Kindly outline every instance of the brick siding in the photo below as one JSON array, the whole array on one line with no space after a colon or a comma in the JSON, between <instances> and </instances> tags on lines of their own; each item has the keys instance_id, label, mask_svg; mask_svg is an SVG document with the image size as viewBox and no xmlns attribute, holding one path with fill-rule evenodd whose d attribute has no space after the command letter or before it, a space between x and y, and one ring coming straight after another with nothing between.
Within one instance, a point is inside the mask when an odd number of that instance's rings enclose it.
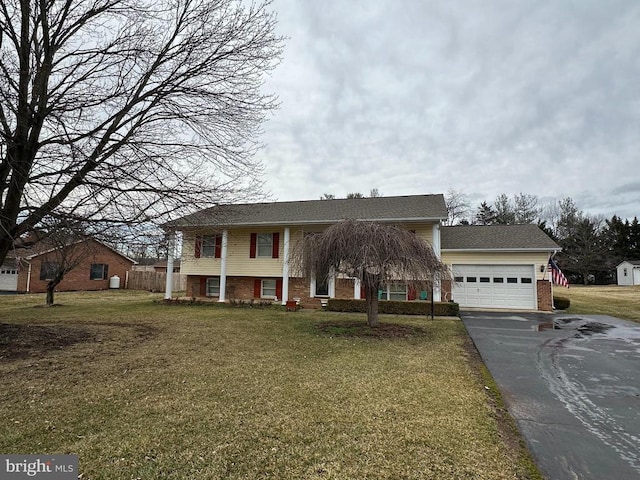
<instances>
[{"instance_id":1,"label":"brick siding","mask_svg":"<svg viewBox=\"0 0 640 480\"><path fill-rule=\"evenodd\" d=\"M127 259L99 242L90 241L90 247L83 246L83 259L75 268L66 274L61 282L56 286L55 291L88 291L109 289L109 279L116 274L120 279L120 287L123 289L127 271L131 270L133 262ZM38 256L32 259L30 271L28 264L23 264L18 276L18 292L45 293L48 281L40 279L42 264L47 262L58 263L58 258L54 252ZM108 264L108 274L107 279L99 280L90 280L91 264Z\"/></svg>"},{"instance_id":2,"label":"brick siding","mask_svg":"<svg viewBox=\"0 0 640 480\"><path fill-rule=\"evenodd\" d=\"M543 311L552 311L553 309L552 288L551 283L547 280L537 280L537 294L538 310Z\"/></svg>"}]
</instances>

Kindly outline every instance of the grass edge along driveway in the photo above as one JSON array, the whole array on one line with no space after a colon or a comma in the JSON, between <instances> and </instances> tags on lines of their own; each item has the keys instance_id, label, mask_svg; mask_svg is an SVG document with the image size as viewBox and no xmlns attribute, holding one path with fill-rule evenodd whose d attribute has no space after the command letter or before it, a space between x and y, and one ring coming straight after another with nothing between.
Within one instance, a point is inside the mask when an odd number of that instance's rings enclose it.
<instances>
[{"instance_id":1,"label":"grass edge along driveway","mask_svg":"<svg viewBox=\"0 0 640 480\"><path fill-rule=\"evenodd\" d=\"M286 313L276 309L244 309L215 306L179 306L154 303L150 294L126 292L58 294L59 306L43 309L41 296L17 296L0 298L0 373L3 387L0 392L0 451L7 453L78 453L82 479L157 479L277 478L334 479L371 478L496 479L537 478L508 422L504 422L499 402L487 394L485 384L491 380L481 376L460 320L382 316L382 322L400 325L392 339L362 336L353 332L353 321L365 321L365 316L312 312Z\"/></svg>"}]
</instances>

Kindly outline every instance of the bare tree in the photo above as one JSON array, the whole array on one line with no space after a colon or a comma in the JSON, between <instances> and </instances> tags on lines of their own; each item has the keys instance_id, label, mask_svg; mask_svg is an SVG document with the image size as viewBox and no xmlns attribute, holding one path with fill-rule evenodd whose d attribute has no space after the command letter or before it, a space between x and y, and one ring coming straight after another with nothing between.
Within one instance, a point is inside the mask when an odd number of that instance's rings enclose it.
<instances>
[{"instance_id":1,"label":"bare tree","mask_svg":"<svg viewBox=\"0 0 640 480\"><path fill-rule=\"evenodd\" d=\"M79 265L88 257L97 252L96 241L86 234L86 227L80 222L71 222L66 219L61 220L47 217L40 223L41 227L28 235L26 240L21 243L21 247L26 247L27 252L38 253L41 259L41 279L47 281L45 302L47 306L53 306L55 288L61 283L65 276Z\"/></svg>"},{"instance_id":2,"label":"bare tree","mask_svg":"<svg viewBox=\"0 0 640 480\"><path fill-rule=\"evenodd\" d=\"M330 273L342 274L348 277L359 279L366 293L368 324L372 327L378 326L378 290L382 285L394 281L403 281L414 287L427 287L440 280L448 278L448 268L438 258L430 244L408 230L382 223L351 220L344 220L329 227L321 233L306 235L294 246L290 259L293 269L304 276L326 279Z\"/></svg>"},{"instance_id":3,"label":"bare tree","mask_svg":"<svg viewBox=\"0 0 640 480\"><path fill-rule=\"evenodd\" d=\"M0 258L4 259L14 240L35 227L52 211L59 217L117 223L141 222L183 214L195 205L199 208L259 194L261 166L253 156L260 146L255 140L266 114L277 106L275 96L262 93L263 75L275 66L281 54L283 40L274 33L276 18L269 10L269 2L248 4L231 0L61 0L57 1L5 0L0 3Z\"/></svg>"},{"instance_id":4,"label":"bare tree","mask_svg":"<svg viewBox=\"0 0 640 480\"><path fill-rule=\"evenodd\" d=\"M445 225L455 225L468 218L470 210L470 203L467 195L463 193L450 188L444 197L448 215Z\"/></svg>"}]
</instances>

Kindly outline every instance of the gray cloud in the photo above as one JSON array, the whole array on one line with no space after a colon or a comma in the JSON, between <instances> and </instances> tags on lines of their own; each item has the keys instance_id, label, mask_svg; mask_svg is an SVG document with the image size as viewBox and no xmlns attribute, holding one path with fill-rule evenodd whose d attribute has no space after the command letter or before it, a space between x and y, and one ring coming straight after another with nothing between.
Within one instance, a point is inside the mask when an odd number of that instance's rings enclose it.
<instances>
[{"instance_id":1,"label":"gray cloud","mask_svg":"<svg viewBox=\"0 0 640 480\"><path fill-rule=\"evenodd\" d=\"M444 2L412 0L397 2L275 0L273 6L280 15L279 31L289 38L283 61L266 86L279 94L283 106L265 127L266 149L259 154L267 166L267 187L280 200L317 198L326 191L341 195L377 187L386 195L444 192L450 187L494 199L497 194L525 192L549 197L573 196L581 208L608 215L640 215L640 200L635 189L621 191L619 187L640 179L636 156L640 149L640 98L637 86L640 68L640 5L634 0L568 2L564 1Z\"/></svg>"}]
</instances>

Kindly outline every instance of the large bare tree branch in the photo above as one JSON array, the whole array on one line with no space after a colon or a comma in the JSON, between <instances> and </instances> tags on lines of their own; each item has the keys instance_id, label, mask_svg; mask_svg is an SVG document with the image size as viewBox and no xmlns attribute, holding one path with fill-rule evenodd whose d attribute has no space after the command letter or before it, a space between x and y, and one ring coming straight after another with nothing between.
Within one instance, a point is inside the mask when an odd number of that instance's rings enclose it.
<instances>
[{"instance_id":1,"label":"large bare tree branch","mask_svg":"<svg viewBox=\"0 0 640 480\"><path fill-rule=\"evenodd\" d=\"M195 208L202 208L259 194L261 165L253 157L260 146L256 139L267 113L278 106L275 97L262 91L264 75L278 63L284 41L274 33L276 20L268 2L248 5L236 0L6 0L0 4L0 238L0 259L4 258L15 238L37 226L50 212L96 222L125 223L154 220L162 222Z\"/></svg>"}]
</instances>

